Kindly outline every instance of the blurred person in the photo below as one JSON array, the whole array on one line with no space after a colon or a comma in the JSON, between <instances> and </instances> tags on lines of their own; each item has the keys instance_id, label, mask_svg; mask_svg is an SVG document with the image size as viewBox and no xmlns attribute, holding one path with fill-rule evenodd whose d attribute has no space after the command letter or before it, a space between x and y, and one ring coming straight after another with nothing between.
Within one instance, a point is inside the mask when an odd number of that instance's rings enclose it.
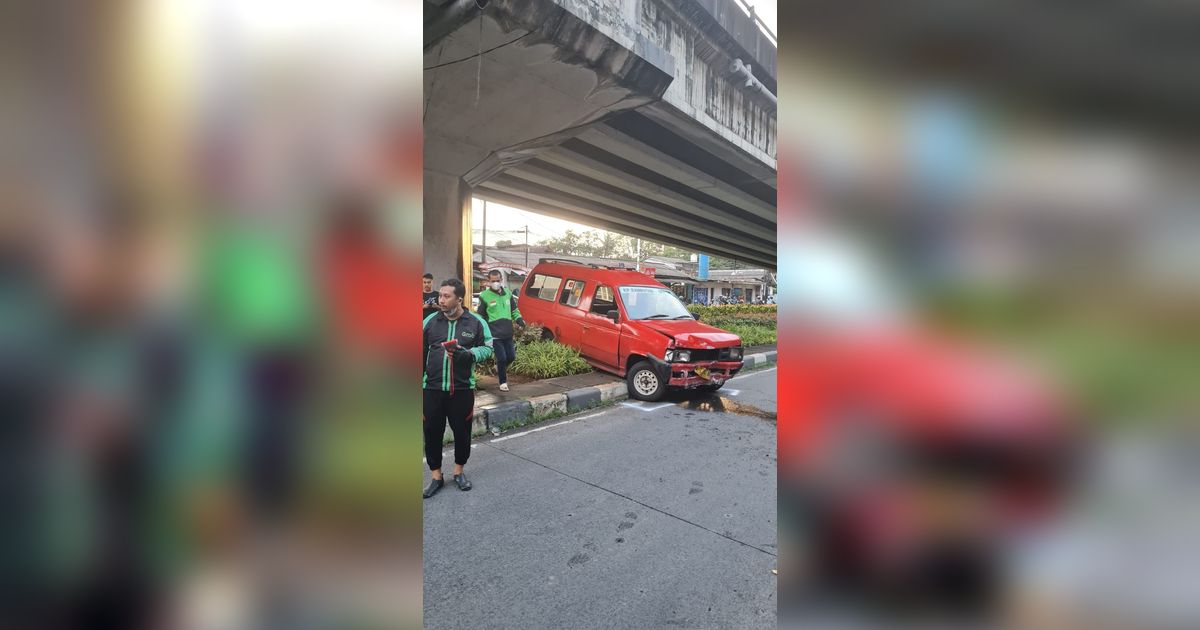
<instances>
[{"instance_id":1,"label":"blurred person","mask_svg":"<svg viewBox=\"0 0 1200 630\"><path fill-rule=\"evenodd\" d=\"M422 282L423 292L423 312L422 319L426 318L438 311L438 292L433 289L434 278L431 273L426 272L423 276Z\"/></svg>"},{"instance_id":2,"label":"blurred person","mask_svg":"<svg viewBox=\"0 0 1200 630\"><path fill-rule=\"evenodd\" d=\"M27 484L25 501L5 502L10 510L23 510L27 537L5 540L21 547L15 557L25 556L27 609L5 621L31 627L145 627L162 613L163 593L152 552L156 536L151 510L155 503L154 448L162 433L161 419L177 394L175 361L162 335L146 324L144 294L138 278L142 224L126 198L113 194L89 206L74 209L48 208L33 243L24 243L17 259L5 260L18 283L5 289L6 297L22 299L5 304L6 321L17 325L5 342L5 389L13 376L31 387L17 399L11 426L17 450L5 458L10 482ZM6 364L15 357L21 364Z\"/></svg>"},{"instance_id":3,"label":"blurred person","mask_svg":"<svg viewBox=\"0 0 1200 630\"><path fill-rule=\"evenodd\" d=\"M211 324L236 353L246 423L243 470L247 504L256 520L264 524L284 520L294 498L298 449L309 384L309 342L315 321L312 281L305 272L309 268L290 236L279 232L276 227L238 219L216 228L209 243L205 280L206 303Z\"/></svg>"},{"instance_id":4,"label":"blurred person","mask_svg":"<svg viewBox=\"0 0 1200 630\"><path fill-rule=\"evenodd\" d=\"M468 491L472 486L462 470L470 455L471 426L474 414L475 363L493 356L493 340L487 323L481 317L463 308L467 290L460 280L453 278L443 281L439 293L439 312L426 318L423 324L423 425L425 456L433 478L423 493L424 498L430 498L443 487L442 462L443 436L448 422L453 432L455 465L453 479L461 491Z\"/></svg>"},{"instance_id":5,"label":"blurred person","mask_svg":"<svg viewBox=\"0 0 1200 630\"><path fill-rule=\"evenodd\" d=\"M356 357L373 356L394 366L404 359L411 344L405 313L411 313L411 305L404 292L406 270L402 268L396 254L384 237L376 211L369 200L359 193L344 194L336 201L321 244L320 263L324 301L339 350L349 352ZM431 293L432 276L427 275L425 283L426 297L425 316L431 314L428 304L431 294L436 305L436 292Z\"/></svg>"},{"instance_id":6,"label":"blurred person","mask_svg":"<svg viewBox=\"0 0 1200 630\"><path fill-rule=\"evenodd\" d=\"M516 296L503 285L501 271L492 269L488 275L489 283L487 288L481 291L479 298L478 313L488 325L494 343L495 359L498 375L500 391L508 391L507 368L516 358L516 349L514 339L514 322L524 329L525 323L518 309Z\"/></svg>"},{"instance_id":7,"label":"blurred person","mask_svg":"<svg viewBox=\"0 0 1200 630\"><path fill-rule=\"evenodd\" d=\"M314 398L314 337L319 322L312 262L306 243L298 234L299 222L278 220L279 216L235 202L234 211L218 215L205 240L201 268L201 301L206 331L219 352L233 392L233 472L237 484L233 514L236 544L241 552L236 561L253 577L255 615L264 626L283 623L301 606L291 582L298 577L291 565L295 561L297 507L300 496L304 447Z\"/></svg>"}]
</instances>

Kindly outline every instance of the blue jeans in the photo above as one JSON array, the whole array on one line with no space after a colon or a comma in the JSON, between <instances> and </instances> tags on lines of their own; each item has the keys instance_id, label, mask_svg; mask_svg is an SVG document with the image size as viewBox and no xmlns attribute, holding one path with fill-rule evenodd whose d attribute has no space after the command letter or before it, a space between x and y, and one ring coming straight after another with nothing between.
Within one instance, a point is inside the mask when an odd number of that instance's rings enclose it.
<instances>
[{"instance_id":1,"label":"blue jeans","mask_svg":"<svg viewBox=\"0 0 1200 630\"><path fill-rule=\"evenodd\" d=\"M515 346L514 339L510 338L504 339L493 339L493 347L499 382L502 384L507 382L507 368L515 359Z\"/></svg>"}]
</instances>

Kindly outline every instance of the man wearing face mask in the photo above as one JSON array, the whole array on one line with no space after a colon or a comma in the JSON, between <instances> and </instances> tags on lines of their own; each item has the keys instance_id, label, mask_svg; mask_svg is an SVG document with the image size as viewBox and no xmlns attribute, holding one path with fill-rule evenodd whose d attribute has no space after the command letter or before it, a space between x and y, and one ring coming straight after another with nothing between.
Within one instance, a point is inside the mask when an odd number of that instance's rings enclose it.
<instances>
[{"instance_id":1,"label":"man wearing face mask","mask_svg":"<svg viewBox=\"0 0 1200 630\"><path fill-rule=\"evenodd\" d=\"M443 436L448 421L453 432L455 465L453 479L460 490L471 490L471 485L462 470L470 455L471 426L474 414L475 363L491 357L493 342L487 324L477 315L462 307L467 290L459 279L448 279L442 283L439 293L439 312L425 318L423 329L424 364L423 393L423 429L426 460L432 474L432 480L422 494L427 499L444 486L441 472Z\"/></svg>"},{"instance_id":2,"label":"man wearing face mask","mask_svg":"<svg viewBox=\"0 0 1200 630\"><path fill-rule=\"evenodd\" d=\"M516 297L501 283L502 275L499 270L491 270L488 275L490 287L479 294L478 314L488 323L494 342L496 364L501 391L508 391L507 368L515 359L514 322L524 329L525 323L518 309Z\"/></svg>"}]
</instances>

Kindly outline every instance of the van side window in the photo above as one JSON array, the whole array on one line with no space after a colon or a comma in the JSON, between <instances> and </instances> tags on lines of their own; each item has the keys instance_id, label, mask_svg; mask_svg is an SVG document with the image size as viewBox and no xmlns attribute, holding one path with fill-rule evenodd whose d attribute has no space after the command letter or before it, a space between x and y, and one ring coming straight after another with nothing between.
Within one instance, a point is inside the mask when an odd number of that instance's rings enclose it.
<instances>
[{"instance_id":1,"label":"van side window","mask_svg":"<svg viewBox=\"0 0 1200 630\"><path fill-rule=\"evenodd\" d=\"M567 279L559 302L570 307L577 307L581 299L586 282L579 280Z\"/></svg>"},{"instance_id":2,"label":"van side window","mask_svg":"<svg viewBox=\"0 0 1200 630\"><path fill-rule=\"evenodd\" d=\"M540 299L551 301L555 300L562 279L558 277L541 274L535 274L533 279L526 290L526 295Z\"/></svg>"},{"instance_id":3,"label":"van side window","mask_svg":"<svg viewBox=\"0 0 1200 630\"><path fill-rule=\"evenodd\" d=\"M598 286L595 292L590 308L590 312L603 316L607 316L608 311L617 309L614 299L613 293L611 288L606 286Z\"/></svg>"}]
</instances>

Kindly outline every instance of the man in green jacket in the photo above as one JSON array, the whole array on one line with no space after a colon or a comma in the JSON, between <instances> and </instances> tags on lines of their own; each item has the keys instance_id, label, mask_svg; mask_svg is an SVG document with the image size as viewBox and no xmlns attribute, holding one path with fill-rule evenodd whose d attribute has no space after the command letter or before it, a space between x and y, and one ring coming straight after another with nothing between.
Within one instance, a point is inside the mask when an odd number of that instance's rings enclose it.
<instances>
[{"instance_id":1,"label":"man in green jacket","mask_svg":"<svg viewBox=\"0 0 1200 630\"><path fill-rule=\"evenodd\" d=\"M472 486L462 470L470 455L471 427L474 415L475 363L492 357L492 340L486 323L479 317L462 308L467 289L456 277L443 282L439 291L439 312L426 317L423 326L424 369L423 388L423 430L426 461L431 471L431 481L423 493L424 499L433 496L444 484L441 471L443 435L448 422L454 435L454 481L462 491L470 490Z\"/></svg>"},{"instance_id":2,"label":"man in green jacket","mask_svg":"<svg viewBox=\"0 0 1200 630\"><path fill-rule=\"evenodd\" d=\"M495 359L501 391L508 391L507 368L515 359L514 322L524 329L525 323L518 309L516 296L503 285L501 271L492 270L488 273L489 287L480 293L477 312L488 324L494 343Z\"/></svg>"}]
</instances>

